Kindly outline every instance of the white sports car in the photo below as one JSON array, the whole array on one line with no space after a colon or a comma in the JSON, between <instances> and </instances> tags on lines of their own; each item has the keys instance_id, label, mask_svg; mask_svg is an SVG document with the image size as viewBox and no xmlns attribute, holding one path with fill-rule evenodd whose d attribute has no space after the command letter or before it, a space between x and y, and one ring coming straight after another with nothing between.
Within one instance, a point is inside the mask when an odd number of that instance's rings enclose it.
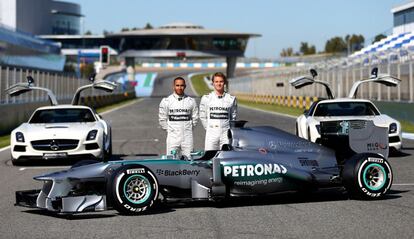
<instances>
[{"instance_id":1,"label":"white sports car","mask_svg":"<svg viewBox=\"0 0 414 239\"><path fill-rule=\"evenodd\" d=\"M110 157L112 153L111 132L111 128L107 122L91 108L86 106L77 105L82 90L92 87L98 89L109 91L115 89L116 85L110 82L103 81L95 82L92 84L80 87L75 94L71 105L58 105L56 98L52 92L48 89L32 86L33 80L31 77L28 83L19 83L7 89L7 93L13 97L34 89L47 91L52 106L41 107L34 111L28 122L22 124L11 132L11 151L12 163L16 165L36 159L42 160L71 158L72 159L104 159L104 157Z\"/></svg>"},{"instance_id":2,"label":"white sports car","mask_svg":"<svg viewBox=\"0 0 414 239\"><path fill-rule=\"evenodd\" d=\"M313 79L317 76L316 70L311 70L311 77L305 76L296 78L290 81L290 84L296 88L300 88L314 83L318 83L324 85L327 91L328 99L318 101L313 103L308 111L298 117L296 121L296 134L300 137L310 140L310 141L318 143L321 138L321 123L330 124L334 127L338 124L343 124L350 120L371 120L378 126L388 127L389 133L389 147L400 151L402 144L402 135L401 124L396 120L385 114L381 114L377 107L371 101L364 99L354 99L359 85L366 82L373 82L382 84L393 87L397 86L401 82L397 78L387 75L378 75L378 69L374 68L369 79L358 81L354 83L347 98L335 98L328 83Z\"/></svg>"},{"instance_id":3,"label":"white sports car","mask_svg":"<svg viewBox=\"0 0 414 239\"><path fill-rule=\"evenodd\" d=\"M396 120L387 115L379 113L380 112L371 101L362 99L340 98L342 99L329 99L316 102L302 115L297 118L296 123L296 132L298 136L317 143L321 138L321 122L329 122L333 124L344 122L351 120L372 120L374 124L379 126L388 127L389 133L389 147L399 150L401 149L402 141L402 132L400 123Z\"/></svg>"}]
</instances>

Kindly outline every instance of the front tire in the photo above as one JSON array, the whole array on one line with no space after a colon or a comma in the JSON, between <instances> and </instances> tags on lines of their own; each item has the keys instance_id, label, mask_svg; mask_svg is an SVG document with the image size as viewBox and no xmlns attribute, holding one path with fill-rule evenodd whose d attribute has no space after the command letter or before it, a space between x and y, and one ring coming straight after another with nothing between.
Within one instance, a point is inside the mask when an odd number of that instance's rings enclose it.
<instances>
[{"instance_id":1,"label":"front tire","mask_svg":"<svg viewBox=\"0 0 414 239\"><path fill-rule=\"evenodd\" d=\"M358 154L346 161L344 167L342 175L345 187L349 193L351 197L362 199L373 199L381 197L391 188L393 176L391 167L385 158L377 154Z\"/></svg>"},{"instance_id":2,"label":"front tire","mask_svg":"<svg viewBox=\"0 0 414 239\"><path fill-rule=\"evenodd\" d=\"M139 214L154 206L159 193L157 180L153 173L145 167L140 165L126 165L120 167L112 174L108 184L108 190L107 195L113 207L122 214Z\"/></svg>"}]
</instances>

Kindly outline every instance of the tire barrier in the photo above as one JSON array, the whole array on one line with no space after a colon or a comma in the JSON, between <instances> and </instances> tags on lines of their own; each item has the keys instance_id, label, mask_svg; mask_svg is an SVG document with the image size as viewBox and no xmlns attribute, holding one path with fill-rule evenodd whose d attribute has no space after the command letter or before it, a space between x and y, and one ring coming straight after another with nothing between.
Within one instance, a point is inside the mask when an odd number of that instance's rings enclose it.
<instances>
[{"instance_id":1,"label":"tire barrier","mask_svg":"<svg viewBox=\"0 0 414 239\"><path fill-rule=\"evenodd\" d=\"M249 102L254 103L274 105L289 107L309 110L310 107L312 103L318 101L318 97L300 96L282 96L278 95L258 94L250 94L235 92L234 94L238 99Z\"/></svg>"}]
</instances>

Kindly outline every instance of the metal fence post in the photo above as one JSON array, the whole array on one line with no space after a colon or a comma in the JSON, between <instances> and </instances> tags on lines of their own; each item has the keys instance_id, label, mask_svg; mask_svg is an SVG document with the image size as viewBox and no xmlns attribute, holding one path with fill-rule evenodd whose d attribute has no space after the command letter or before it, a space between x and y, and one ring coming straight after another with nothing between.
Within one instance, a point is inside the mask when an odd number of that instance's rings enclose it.
<instances>
[{"instance_id":1,"label":"metal fence post","mask_svg":"<svg viewBox=\"0 0 414 239\"><path fill-rule=\"evenodd\" d=\"M401 79L401 65L398 61L397 66L397 78L400 79ZM398 101L401 101L401 89L399 84L397 87L397 97Z\"/></svg>"},{"instance_id":2,"label":"metal fence post","mask_svg":"<svg viewBox=\"0 0 414 239\"><path fill-rule=\"evenodd\" d=\"M13 71L13 84L14 84L18 83L16 81L16 72L17 74L16 69L14 66ZM13 97L12 102L15 103L16 103L16 99L17 101L16 97Z\"/></svg>"},{"instance_id":3,"label":"metal fence post","mask_svg":"<svg viewBox=\"0 0 414 239\"><path fill-rule=\"evenodd\" d=\"M414 95L413 78L413 63L414 62L410 61L409 66L409 86L410 98L410 102L413 102L414 100Z\"/></svg>"}]
</instances>

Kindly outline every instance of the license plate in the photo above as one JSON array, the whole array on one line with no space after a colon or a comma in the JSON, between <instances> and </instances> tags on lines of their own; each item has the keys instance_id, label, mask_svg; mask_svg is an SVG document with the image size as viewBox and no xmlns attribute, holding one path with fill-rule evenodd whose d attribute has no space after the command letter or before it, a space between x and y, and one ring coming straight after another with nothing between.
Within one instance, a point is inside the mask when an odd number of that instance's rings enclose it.
<instances>
[{"instance_id":1,"label":"license plate","mask_svg":"<svg viewBox=\"0 0 414 239\"><path fill-rule=\"evenodd\" d=\"M44 153L43 156L44 159L61 158L65 158L67 157L67 153L63 152L60 153Z\"/></svg>"}]
</instances>

